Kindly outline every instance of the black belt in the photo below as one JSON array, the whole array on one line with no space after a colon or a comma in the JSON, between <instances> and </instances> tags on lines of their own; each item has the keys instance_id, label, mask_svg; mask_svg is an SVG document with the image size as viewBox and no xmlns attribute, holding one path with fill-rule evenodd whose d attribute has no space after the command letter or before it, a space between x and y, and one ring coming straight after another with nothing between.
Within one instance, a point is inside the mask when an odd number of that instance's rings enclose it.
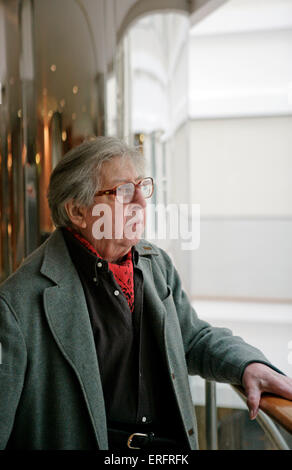
<instances>
[{"instance_id":1,"label":"black belt","mask_svg":"<svg viewBox=\"0 0 292 470\"><path fill-rule=\"evenodd\" d=\"M109 445L118 446L124 448L134 449L165 448L181 448L186 447L185 444L181 444L177 441L170 439L158 436L153 432L149 432L145 433L141 432L130 432L122 430L119 430L108 428Z\"/></svg>"}]
</instances>

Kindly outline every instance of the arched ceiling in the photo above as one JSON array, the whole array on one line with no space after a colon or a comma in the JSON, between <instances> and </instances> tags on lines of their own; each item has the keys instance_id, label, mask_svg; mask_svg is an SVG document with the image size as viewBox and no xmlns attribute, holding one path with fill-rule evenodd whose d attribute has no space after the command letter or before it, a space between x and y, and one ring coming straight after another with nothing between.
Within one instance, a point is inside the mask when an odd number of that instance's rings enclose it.
<instances>
[{"instance_id":1,"label":"arched ceiling","mask_svg":"<svg viewBox=\"0 0 292 470\"><path fill-rule=\"evenodd\" d=\"M112 66L117 43L136 19L151 12L166 11L181 11L190 15L208 8L214 8L222 4L222 0L87 0L37 0L34 4L35 47L37 87L37 98L39 115L50 117L54 111L58 110L62 112L63 120L68 121L82 118L82 120L95 117L98 98L98 84L99 76L108 71Z\"/></svg>"}]
</instances>

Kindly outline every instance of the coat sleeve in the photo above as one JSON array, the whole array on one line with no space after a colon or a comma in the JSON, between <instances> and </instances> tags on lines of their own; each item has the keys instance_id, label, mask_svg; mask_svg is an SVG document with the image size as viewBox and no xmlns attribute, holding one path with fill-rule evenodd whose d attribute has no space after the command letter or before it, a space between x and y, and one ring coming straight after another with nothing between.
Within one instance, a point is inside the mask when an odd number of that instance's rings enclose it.
<instances>
[{"instance_id":1,"label":"coat sleeve","mask_svg":"<svg viewBox=\"0 0 292 470\"><path fill-rule=\"evenodd\" d=\"M27 360L27 355L25 342L15 315L4 299L0 296L0 449L5 449L12 430L16 412L23 386Z\"/></svg>"},{"instance_id":2,"label":"coat sleeve","mask_svg":"<svg viewBox=\"0 0 292 470\"><path fill-rule=\"evenodd\" d=\"M224 328L213 327L208 323L198 318L197 312L193 309L187 296L182 288L180 278L172 262L165 252L164 257L166 264L167 282L172 291L173 300L175 305L180 326L188 371L189 375L198 375L209 380L214 380L218 382L224 382L236 384L242 384L242 379L243 373L247 365L253 362L259 362L267 365L276 371L282 373L279 369L272 365L260 350L248 344L242 338L233 335L231 330Z\"/></svg>"}]
</instances>

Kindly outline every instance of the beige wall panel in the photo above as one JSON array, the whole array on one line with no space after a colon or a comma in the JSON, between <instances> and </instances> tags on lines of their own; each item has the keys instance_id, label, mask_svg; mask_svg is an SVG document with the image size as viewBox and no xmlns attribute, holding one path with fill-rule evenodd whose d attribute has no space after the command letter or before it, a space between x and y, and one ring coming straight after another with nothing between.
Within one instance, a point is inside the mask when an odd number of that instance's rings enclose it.
<instances>
[{"instance_id":1,"label":"beige wall panel","mask_svg":"<svg viewBox=\"0 0 292 470\"><path fill-rule=\"evenodd\" d=\"M202 215L259 215L292 216L292 131L292 117L288 116L281 117L253 118L214 120L193 120L190 125L190 160L192 180L191 201L200 203Z\"/></svg>"}]
</instances>

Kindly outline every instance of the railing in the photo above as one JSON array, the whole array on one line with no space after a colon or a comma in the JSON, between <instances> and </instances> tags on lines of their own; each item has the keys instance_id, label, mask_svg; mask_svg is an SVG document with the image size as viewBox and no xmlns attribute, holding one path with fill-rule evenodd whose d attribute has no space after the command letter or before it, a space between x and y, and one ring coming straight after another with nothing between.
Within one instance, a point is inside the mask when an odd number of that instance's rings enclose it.
<instances>
[{"instance_id":1,"label":"railing","mask_svg":"<svg viewBox=\"0 0 292 470\"><path fill-rule=\"evenodd\" d=\"M279 424L287 431L292 434L292 401L268 394L261 397L260 408L257 417L257 421L276 448L280 450L289 450L289 447L273 420ZM216 383L211 381L205 381L205 388L206 410L206 445L208 450L218 450L217 420L216 389ZM246 402L246 397L243 388L238 386L232 386L233 390L240 396L242 400Z\"/></svg>"}]
</instances>

